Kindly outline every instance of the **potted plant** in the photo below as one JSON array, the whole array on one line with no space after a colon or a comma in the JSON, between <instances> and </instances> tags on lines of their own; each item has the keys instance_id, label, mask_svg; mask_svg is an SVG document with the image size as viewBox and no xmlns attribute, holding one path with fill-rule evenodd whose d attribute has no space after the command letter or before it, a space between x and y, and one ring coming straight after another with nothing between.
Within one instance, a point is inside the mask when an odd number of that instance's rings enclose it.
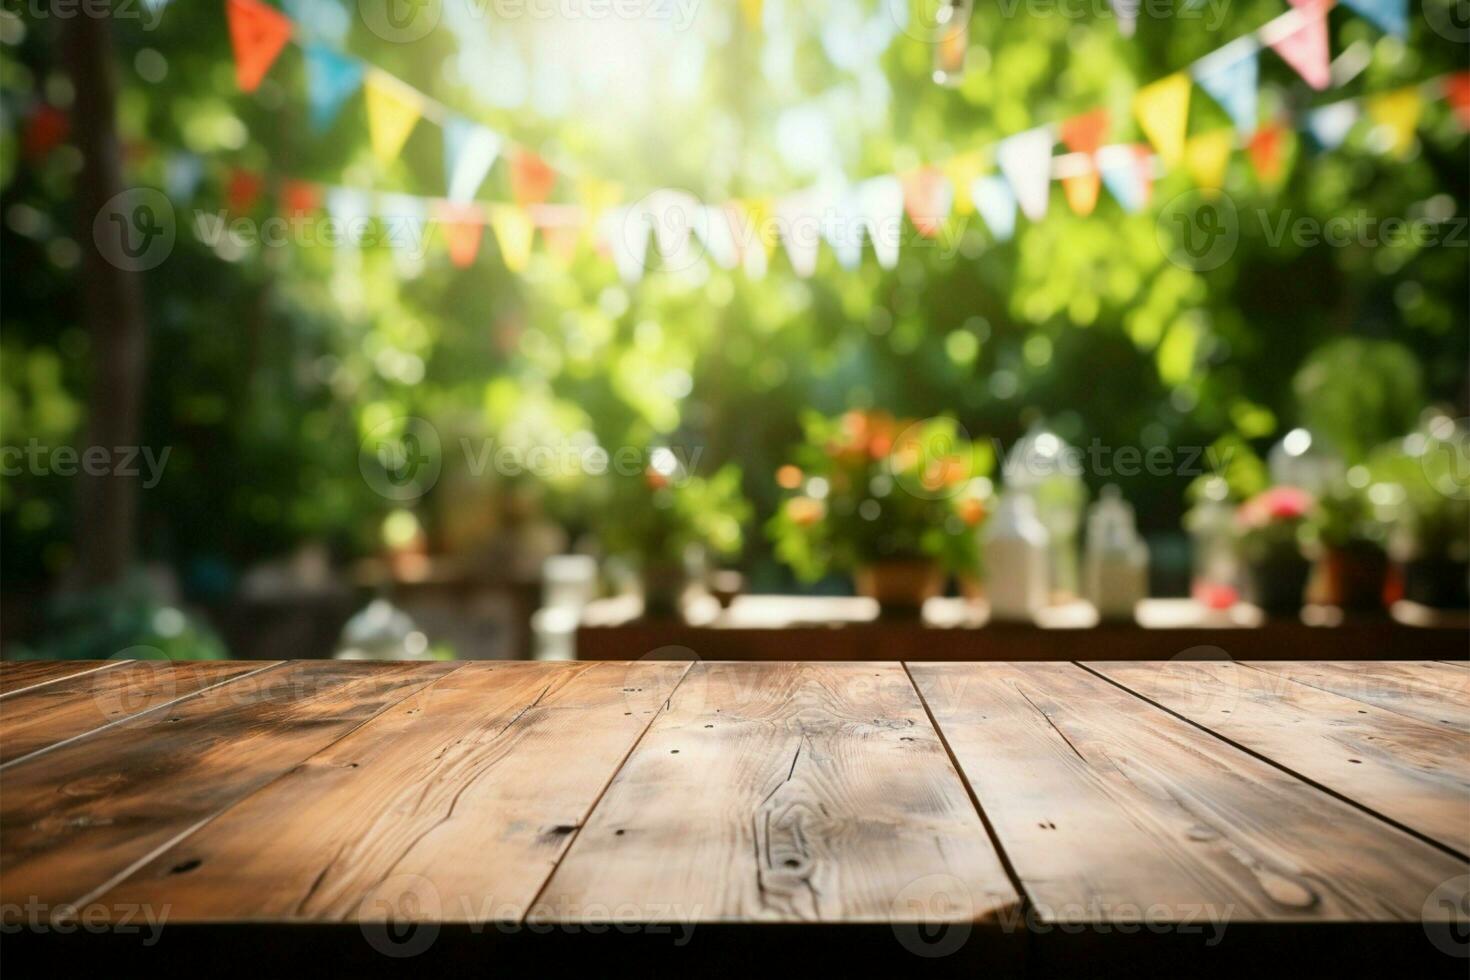
<instances>
[{"instance_id":1,"label":"potted plant","mask_svg":"<svg viewBox=\"0 0 1470 980\"><path fill-rule=\"evenodd\" d=\"M1236 513L1236 525L1241 555L1245 565L1247 597L1262 610L1274 614L1292 613L1300 608L1310 571L1310 564L1302 552L1302 537L1315 502L1311 494L1296 487L1278 486L1266 489L1242 503Z\"/></svg>"},{"instance_id":2,"label":"potted plant","mask_svg":"<svg viewBox=\"0 0 1470 980\"><path fill-rule=\"evenodd\" d=\"M693 577L692 568L701 564L707 555L729 558L739 554L743 541L743 526L751 519L751 509L741 492L741 470L729 463L707 479L688 472L671 450L660 447L649 453L649 462L641 472L609 472L603 481L599 514L599 536L607 553L625 558L638 569L642 582L646 615L671 615L679 612L683 595Z\"/></svg>"},{"instance_id":3,"label":"potted plant","mask_svg":"<svg viewBox=\"0 0 1470 980\"><path fill-rule=\"evenodd\" d=\"M1367 496L1362 489L1342 480L1321 496L1309 527L1308 537L1315 545L1321 569L1321 600L1345 610L1364 611L1382 609L1388 562L1384 545L1385 529L1374 517Z\"/></svg>"},{"instance_id":4,"label":"potted plant","mask_svg":"<svg viewBox=\"0 0 1470 980\"><path fill-rule=\"evenodd\" d=\"M986 517L993 457L989 446L971 442L953 419L903 420L882 412L851 411L835 419L812 414L802 420L806 439L795 449L792 462L778 469L776 480L786 495L767 527L778 557L809 583L833 571L852 573L859 593L877 599L885 616L916 616L924 601L942 591L947 573L974 577L980 564L978 529Z\"/></svg>"},{"instance_id":5,"label":"potted plant","mask_svg":"<svg viewBox=\"0 0 1470 980\"><path fill-rule=\"evenodd\" d=\"M1418 431L1385 444L1371 453L1366 467L1373 483L1368 488L1371 501L1376 493L1382 502L1377 504L1390 528L1388 553L1397 568L1401 597L1436 609L1461 609L1470 607L1470 493L1464 485L1464 461L1470 454L1470 433L1443 412L1431 411Z\"/></svg>"}]
</instances>

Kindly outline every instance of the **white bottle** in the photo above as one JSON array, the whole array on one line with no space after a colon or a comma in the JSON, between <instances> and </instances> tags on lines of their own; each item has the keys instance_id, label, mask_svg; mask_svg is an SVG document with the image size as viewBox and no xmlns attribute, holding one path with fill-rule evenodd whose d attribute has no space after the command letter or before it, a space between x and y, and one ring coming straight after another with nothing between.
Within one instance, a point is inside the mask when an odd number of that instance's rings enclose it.
<instances>
[{"instance_id":1,"label":"white bottle","mask_svg":"<svg viewBox=\"0 0 1470 980\"><path fill-rule=\"evenodd\" d=\"M1037 518L1034 500L1025 492L1007 491L1001 495L997 508L985 526L984 559L986 575L986 594L989 601L991 618L998 621L1031 621L1046 604L1048 592L1048 532Z\"/></svg>"},{"instance_id":2,"label":"white bottle","mask_svg":"<svg viewBox=\"0 0 1470 980\"><path fill-rule=\"evenodd\" d=\"M1085 593L1103 620L1132 619L1138 603L1147 596L1148 548L1136 531L1134 512L1115 485L1107 485L1090 511L1087 526L1087 553L1085 579Z\"/></svg>"}]
</instances>

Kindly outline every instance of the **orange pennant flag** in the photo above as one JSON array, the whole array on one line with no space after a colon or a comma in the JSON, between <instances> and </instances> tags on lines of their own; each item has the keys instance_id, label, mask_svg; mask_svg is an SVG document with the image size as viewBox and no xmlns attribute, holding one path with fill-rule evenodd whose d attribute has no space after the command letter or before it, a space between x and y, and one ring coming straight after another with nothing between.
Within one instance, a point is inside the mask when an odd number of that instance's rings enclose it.
<instances>
[{"instance_id":1,"label":"orange pennant flag","mask_svg":"<svg viewBox=\"0 0 1470 980\"><path fill-rule=\"evenodd\" d=\"M236 64L236 77L240 90L248 92L255 91L293 33L293 24L284 14L258 0L227 0L227 14L229 31Z\"/></svg>"},{"instance_id":2,"label":"orange pennant flag","mask_svg":"<svg viewBox=\"0 0 1470 980\"><path fill-rule=\"evenodd\" d=\"M1095 169L1085 174L1064 178L1062 182L1065 195L1069 205L1076 214L1084 217L1090 215L1095 208L1099 195L1101 180L1099 173Z\"/></svg>"},{"instance_id":3,"label":"orange pennant flag","mask_svg":"<svg viewBox=\"0 0 1470 980\"><path fill-rule=\"evenodd\" d=\"M909 218L921 234L930 238L937 237L945 220L949 214L953 203L954 193L949 179L939 167L927 166L910 171L901 177L904 206Z\"/></svg>"},{"instance_id":4,"label":"orange pennant flag","mask_svg":"<svg viewBox=\"0 0 1470 980\"><path fill-rule=\"evenodd\" d=\"M321 188L312 182L292 179L284 182L281 189L281 210L289 217L298 217L310 215L319 209L321 204Z\"/></svg>"},{"instance_id":5,"label":"orange pennant flag","mask_svg":"<svg viewBox=\"0 0 1470 980\"><path fill-rule=\"evenodd\" d=\"M1470 72L1462 72L1448 76L1444 81L1444 90L1446 98L1463 128L1470 130Z\"/></svg>"},{"instance_id":6,"label":"orange pennant flag","mask_svg":"<svg viewBox=\"0 0 1470 980\"><path fill-rule=\"evenodd\" d=\"M1247 153L1259 178L1263 183L1272 184L1281 178L1283 167L1283 145L1285 130L1283 126L1275 121L1261 127L1251 138L1247 146Z\"/></svg>"},{"instance_id":7,"label":"orange pennant flag","mask_svg":"<svg viewBox=\"0 0 1470 980\"><path fill-rule=\"evenodd\" d=\"M1062 141L1072 152L1092 154L1100 147L1109 127L1110 117L1108 110L1098 109L1091 112L1070 118L1060 125L1060 136Z\"/></svg>"},{"instance_id":8,"label":"orange pennant flag","mask_svg":"<svg viewBox=\"0 0 1470 980\"><path fill-rule=\"evenodd\" d=\"M226 204L231 212L243 214L251 212L259 200L265 185L264 177L259 173L241 168L231 168L226 189Z\"/></svg>"},{"instance_id":9,"label":"orange pennant flag","mask_svg":"<svg viewBox=\"0 0 1470 980\"><path fill-rule=\"evenodd\" d=\"M477 205L446 202L439 203L436 216L442 227L451 261L457 268L465 268L473 264L478 253L484 230L485 215Z\"/></svg>"},{"instance_id":10,"label":"orange pennant flag","mask_svg":"<svg viewBox=\"0 0 1470 980\"><path fill-rule=\"evenodd\" d=\"M512 153L510 161L510 179L512 196L516 203L523 207L544 202L548 199L556 180L556 172L534 152L518 147Z\"/></svg>"}]
</instances>

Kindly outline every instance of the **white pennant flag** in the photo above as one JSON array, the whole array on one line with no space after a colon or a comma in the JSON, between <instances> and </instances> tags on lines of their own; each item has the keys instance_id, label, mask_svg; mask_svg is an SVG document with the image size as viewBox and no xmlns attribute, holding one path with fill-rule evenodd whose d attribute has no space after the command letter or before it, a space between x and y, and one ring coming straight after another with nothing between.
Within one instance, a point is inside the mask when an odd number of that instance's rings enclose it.
<instances>
[{"instance_id":1,"label":"white pennant flag","mask_svg":"<svg viewBox=\"0 0 1470 980\"><path fill-rule=\"evenodd\" d=\"M417 277L424 268L428 228L427 209L425 200L409 195L395 193L382 195L379 199L379 217L383 221L385 235L399 273L407 278Z\"/></svg>"},{"instance_id":2,"label":"white pennant flag","mask_svg":"<svg viewBox=\"0 0 1470 980\"><path fill-rule=\"evenodd\" d=\"M449 118L444 128L445 166L448 178L448 199L457 202L472 201L500 153L502 141L499 135L485 127L456 118Z\"/></svg>"},{"instance_id":3,"label":"white pennant flag","mask_svg":"<svg viewBox=\"0 0 1470 980\"><path fill-rule=\"evenodd\" d=\"M859 267L861 263L864 228L864 217L856 194L850 186L844 184L830 191L828 201L830 205L822 216L822 236L833 250L839 264L842 268L850 271Z\"/></svg>"},{"instance_id":4,"label":"white pennant flag","mask_svg":"<svg viewBox=\"0 0 1470 980\"><path fill-rule=\"evenodd\" d=\"M776 211L779 233L792 266L799 278L807 278L815 273L818 251L824 228L823 207L826 195L818 189L811 189L790 195L777 202Z\"/></svg>"},{"instance_id":5,"label":"white pennant flag","mask_svg":"<svg viewBox=\"0 0 1470 980\"><path fill-rule=\"evenodd\" d=\"M858 207L868 232L879 266L884 269L892 269L897 264L903 225L903 187L898 177L889 175L870 179L857 186Z\"/></svg>"},{"instance_id":6,"label":"white pennant flag","mask_svg":"<svg viewBox=\"0 0 1470 980\"><path fill-rule=\"evenodd\" d=\"M997 242L1008 242L1013 237L1016 220L1017 202L1006 180L999 175L978 176L971 185L971 194L977 209Z\"/></svg>"},{"instance_id":7,"label":"white pennant flag","mask_svg":"<svg viewBox=\"0 0 1470 980\"><path fill-rule=\"evenodd\" d=\"M600 230L603 239L611 253L620 277L627 283L637 283L645 272L646 256L651 227L647 210L638 204L610 209L603 217Z\"/></svg>"},{"instance_id":8,"label":"white pennant flag","mask_svg":"<svg viewBox=\"0 0 1470 980\"><path fill-rule=\"evenodd\" d=\"M1334 149L1341 145L1360 116L1360 110L1354 102L1346 101L1327 105L1312 111L1307 116L1307 126L1309 131L1321 146L1326 149Z\"/></svg>"},{"instance_id":9,"label":"white pennant flag","mask_svg":"<svg viewBox=\"0 0 1470 980\"><path fill-rule=\"evenodd\" d=\"M352 248L358 248L366 232L371 213L371 200L368 194L361 190L345 187L332 187L324 194L324 206L335 227L334 232L338 240Z\"/></svg>"},{"instance_id":10,"label":"white pennant flag","mask_svg":"<svg viewBox=\"0 0 1470 980\"><path fill-rule=\"evenodd\" d=\"M1021 211L1033 222L1042 220L1047 212L1050 192L1051 172L1050 160L1054 139L1049 127L1043 126L1007 138L998 144L995 152L997 164L1010 185Z\"/></svg>"},{"instance_id":11,"label":"white pennant flag","mask_svg":"<svg viewBox=\"0 0 1470 980\"><path fill-rule=\"evenodd\" d=\"M673 271L687 269L695 263L698 257L692 247L692 237L706 221L705 210L696 198L686 192L663 188L650 194L641 202L663 260L663 268Z\"/></svg>"},{"instance_id":12,"label":"white pennant flag","mask_svg":"<svg viewBox=\"0 0 1470 980\"><path fill-rule=\"evenodd\" d=\"M722 269L733 269L739 262L739 252L732 223L733 217L729 209L724 206L705 206L694 230L699 234L710 257Z\"/></svg>"}]
</instances>

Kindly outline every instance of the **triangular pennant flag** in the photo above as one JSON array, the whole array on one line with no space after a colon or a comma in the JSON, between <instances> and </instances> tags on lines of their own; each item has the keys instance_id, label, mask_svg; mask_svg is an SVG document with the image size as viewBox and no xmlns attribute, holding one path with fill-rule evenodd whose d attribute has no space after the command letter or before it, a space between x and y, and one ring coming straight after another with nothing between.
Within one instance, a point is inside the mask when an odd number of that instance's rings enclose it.
<instances>
[{"instance_id":1,"label":"triangular pennant flag","mask_svg":"<svg viewBox=\"0 0 1470 980\"><path fill-rule=\"evenodd\" d=\"M1260 181L1266 184L1274 184L1281 178L1283 169L1283 144L1285 129L1280 123L1272 122L1260 128L1247 145L1247 153Z\"/></svg>"},{"instance_id":2,"label":"triangular pennant flag","mask_svg":"<svg viewBox=\"0 0 1470 980\"><path fill-rule=\"evenodd\" d=\"M528 212L522 207L504 204L493 204L488 206L490 223L495 235L505 265L512 272L521 273L528 266L534 235L534 225Z\"/></svg>"},{"instance_id":3,"label":"triangular pennant flag","mask_svg":"<svg viewBox=\"0 0 1470 980\"><path fill-rule=\"evenodd\" d=\"M1110 118L1108 110L1098 109L1091 112L1073 117L1060 124L1059 134L1063 143L1074 153L1093 154L1099 148L1107 134Z\"/></svg>"},{"instance_id":4,"label":"triangular pennant flag","mask_svg":"<svg viewBox=\"0 0 1470 980\"><path fill-rule=\"evenodd\" d=\"M164 186L172 202L181 203L192 199L203 176L204 171L203 160L195 154L183 152L170 154L165 163Z\"/></svg>"},{"instance_id":5,"label":"triangular pennant flag","mask_svg":"<svg viewBox=\"0 0 1470 980\"><path fill-rule=\"evenodd\" d=\"M317 132L326 130L337 116L343 103L361 87L364 74L364 64L321 45L309 44L305 46L307 89L310 123Z\"/></svg>"},{"instance_id":6,"label":"triangular pennant flag","mask_svg":"<svg viewBox=\"0 0 1470 980\"><path fill-rule=\"evenodd\" d=\"M1054 139L1048 127L1042 126L1007 138L998 144L995 151L996 162L1008 182L1021 211L1033 222L1044 219L1048 206L1050 187L1050 160Z\"/></svg>"},{"instance_id":7,"label":"triangular pennant flag","mask_svg":"<svg viewBox=\"0 0 1470 980\"><path fill-rule=\"evenodd\" d=\"M589 217L595 219L603 212L615 206L621 198L622 190L619 184L594 177L583 176L576 179L574 195L581 204Z\"/></svg>"},{"instance_id":8,"label":"triangular pennant flag","mask_svg":"<svg viewBox=\"0 0 1470 980\"><path fill-rule=\"evenodd\" d=\"M500 152L501 138L491 130L456 117L449 117L444 126L445 169L448 186L448 197L452 202L472 201Z\"/></svg>"},{"instance_id":9,"label":"triangular pennant flag","mask_svg":"<svg viewBox=\"0 0 1470 980\"><path fill-rule=\"evenodd\" d=\"M531 151L517 147L510 157L510 182L513 201L523 206L544 202L548 199L556 180L556 173L544 160Z\"/></svg>"},{"instance_id":10,"label":"triangular pennant flag","mask_svg":"<svg viewBox=\"0 0 1470 980\"><path fill-rule=\"evenodd\" d=\"M1135 213L1147 206L1152 191L1152 158L1148 147L1137 144L1117 144L1100 148L1096 157L1103 182L1125 212Z\"/></svg>"},{"instance_id":11,"label":"triangular pennant flag","mask_svg":"<svg viewBox=\"0 0 1470 980\"><path fill-rule=\"evenodd\" d=\"M1354 101L1344 101L1327 105L1311 111L1306 115L1306 127L1313 139L1324 149L1335 149L1341 145L1360 116L1360 109Z\"/></svg>"},{"instance_id":12,"label":"triangular pennant flag","mask_svg":"<svg viewBox=\"0 0 1470 980\"><path fill-rule=\"evenodd\" d=\"M1236 138L1235 132L1229 128L1223 128L1192 137L1186 143L1184 161L1185 167L1196 184L1206 192L1217 192L1223 188L1224 179Z\"/></svg>"},{"instance_id":13,"label":"triangular pennant flag","mask_svg":"<svg viewBox=\"0 0 1470 980\"><path fill-rule=\"evenodd\" d=\"M237 84L241 90L249 92L255 91L293 33L293 23L282 13L258 0L227 0L227 18L232 47L235 59Z\"/></svg>"},{"instance_id":14,"label":"triangular pennant flag","mask_svg":"<svg viewBox=\"0 0 1470 980\"><path fill-rule=\"evenodd\" d=\"M728 205L737 245L740 251L740 264L746 276L753 280L763 280L768 270L770 253L774 247L776 234L771 217L771 207L768 201L761 199L750 199L743 201L732 201Z\"/></svg>"},{"instance_id":15,"label":"triangular pennant flag","mask_svg":"<svg viewBox=\"0 0 1470 980\"><path fill-rule=\"evenodd\" d=\"M423 199L412 195L395 193L382 195L379 200L379 217L383 223L387 243L391 248L394 264L400 275L411 278L420 274L423 269L429 228L427 202Z\"/></svg>"},{"instance_id":16,"label":"triangular pennant flag","mask_svg":"<svg viewBox=\"0 0 1470 980\"><path fill-rule=\"evenodd\" d=\"M953 205L954 193L949 179L939 167L921 167L903 174L901 181L904 207L910 220L924 237L933 238L937 237Z\"/></svg>"},{"instance_id":17,"label":"triangular pennant flag","mask_svg":"<svg viewBox=\"0 0 1470 980\"><path fill-rule=\"evenodd\" d=\"M229 211L240 214L247 214L252 211L259 200L265 185L264 177L259 173L241 168L231 168L226 188L226 203Z\"/></svg>"},{"instance_id":18,"label":"triangular pennant flag","mask_svg":"<svg viewBox=\"0 0 1470 980\"><path fill-rule=\"evenodd\" d=\"M902 182L895 176L883 176L870 179L859 184L856 190L857 206L879 265L882 269L893 269L897 264L900 244L903 233L904 193Z\"/></svg>"},{"instance_id":19,"label":"triangular pennant flag","mask_svg":"<svg viewBox=\"0 0 1470 980\"><path fill-rule=\"evenodd\" d=\"M824 195L815 188L789 195L776 203L776 215L779 232L791 265L799 278L809 278L815 271L823 224L822 218Z\"/></svg>"},{"instance_id":20,"label":"triangular pennant flag","mask_svg":"<svg viewBox=\"0 0 1470 980\"><path fill-rule=\"evenodd\" d=\"M828 207L822 216L822 235L834 252L840 267L849 271L857 268L861 263L864 232L864 222L855 190L849 186L831 193Z\"/></svg>"},{"instance_id":21,"label":"triangular pennant flag","mask_svg":"<svg viewBox=\"0 0 1470 980\"><path fill-rule=\"evenodd\" d=\"M1313 88L1319 90L1325 89L1330 81L1327 12L1333 0L1290 0L1292 6L1299 15L1300 26L1285 35L1270 42L1270 46L1284 60Z\"/></svg>"},{"instance_id":22,"label":"triangular pennant flag","mask_svg":"<svg viewBox=\"0 0 1470 980\"><path fill-rule=\"evenodd\" d=\"M1101 184L1099 175L1094 172L1063 178L1062 182L1064 193L1070 207L1077 215L1085 217L1092 213L1096 205Z\"/></svg>"},{"instance_id":23,"label":"triangular pennant flag","mask_svg":"<svg viewBox=\"0 0 1470 980\"><path fill-rule=\"evenodd\" d=\"M967 215L974 212L974 204L970 189L973 182L979 174L984 162L984 154L980 151L973 151L950 158L942 167L951 184L954 197L954 211L961 215Z\"/></svg>"},{"instance_id":24,"label":"triangular pennant flag","mask_svg":"<svg viewBox=\"0 0 1470 980\"><path fill-rule=\"evenodd\" d=\"M338 230L342 242L353 249L359 246L363 237L367 233L371 208L371 202L368 194L358 189L342 187L334 187L327 190L324 203L327 213Z\"/></svg>"},{"instance_id":25,"label":"triangular pennant flag","mask_svg":"<svg viewBox=\"0 0 1470 980\"><path fill-rule=\"evenodd\" d=\"M699 230L696 226L704 221L704 210L696 198L686 192L669 189L661 189L649 194L643 201L665 269L673 271L686 269L695 263L697 257L692 247L692 236Z\"/></svg>"},{"instance_id":26,"label":"triangular pennant flag","mask_svg":"<svg viewBox=\"0 0 1470 980\"><path fill-rule=\"evenodd\" d=\"M301 217L313 214L321 207L321 187L313 182L292 179L284 181L281 188L281 210L287 217Z\"/></svg>"},{"instance_id":27,"label":"triangular pennant flag","mask_svg":"<svg viewBox=\"0 0 1470 980\"><path fill-rule=\"evenodd\" d=\"M1179 72L1144 87L1137 92L1134 99L1134 112L1145 135L1167 165L1172 167L1180 161L1183 155L1191 85L1189 74Z\"/></svg>"},{"instance_id":28,"label":"triangular pennant flag","mask_svg":"<svg viewBox=\"0 0 1470 980\"><path fill-rule=\"evenodd\" d=\"M1196 62L1193 71L1194 79L1225 111L1241 135L1248 135L1256 129L1258 110L1258 98L1259 56L1254 39L1248 37L1228 44L1212 54Z\"/></svg>"},{"instance_id":29,"label":"triangular pennant flag","mask_svg":"<svg viewBox=\"0 0 1470 980\"><path fill-rule=\"evenodd\" d=\"M1367 115L1383 134L1387 151L1396 157L1403 158L1414 146L1415 131L1423 111L1423 98L1417 85L1366 98L1364 104Z\"/></svg>"},{"instance_id":30,"label":"triangular pennant flag","mask_svg":"<svg viewBox=\"0 0 1470 980\"><path fill-rule=\"evenodd\" d=\"M1111 7L1113 12L1118 19L1119 31L1124 37L1132 37L1136 30L1136 26L1141 0L1111 0Z\"/></svg>"},{"instance_id":31,"label":"triangular pennant flag","mask_svg":"<svg viewBox=\"0 0 1470 980\"><path fill-rule=\"evenodd\" d=\"M1408 22L1408 0L1343 0L1344 4L1375 24L1387 33L1402 37L1407 36Z\"/></svg>"},{"instance_id":32,"label":"triangular pennant flag","mask_svg":"<svg viewBox=\"0 0 1470 980\"><path fill-rule=\"evenodd\" d=\"M465 268L472 265L478 253L484 230L484 212L473 204L446 202L438 203L435 216L442 226L451 261L457 268Z\"/></svg>"},{"instance_id":33,"label":"triangular pennant flag","mask_svg":"<svg viewBox=\"0 0 1470 980\"><path fill-rule=\"evenodd\" d=\"M1017 201L1007 181L1000 176L989 175L976 178L971 184L971 194L981 216L997 242L1008 242L1013 237L1016 221Z\"/></svg>"},{"instance_id":34,"label":"triangular pennant flag","mask_svg":"<svg viewBox=\"0 0 1470 980\"><path fill-rule=\"evenodd\" d=\"M1445 77L1443 85L1445 96L1464 129L1470 129L1470 72L1462 72Z\"/></svg>"},{"instance_id":35,"label":"triangular pennant flag","mask_svg":"<svg viewBox=\"0 0 1470 980\"><path fill-rule=\"evenodd\" d=\"M712 261L722 269L733 269L739 263L739 252L730 210L722 206L702 206L701 214L694 227Z\"/></svg>"},{"instance_id":36,"label":"triangular pennant flag","mask_svg":"<svg viewBox=\"0 0 1470 980\"><path fill-rule=\"evenodd\" d=\"M540 233L550 252L564 265L569 264L574 258L580 240L585 214L580 206L569 204L539 204L528 209L534 226Z\"/></svg>"},{"instance_id":37,"label":"triangular pennant flag","mask_svg":"<svg viewBox=\"0 0 1470 980\"><path fill-rule=\"evenodd\" d=\"M418 94L385 73L375 70L367 74L364 84L370 142L375 156L385 164L395 159L421 115L422 107Z\"/></svg>"},{"instance_id":38,"label":"triangular pennant flag","mask_svg":"<svg viewBox=\"0 0 1470 980\"><path fill-rule=\"evenodd\" d=\"M635 283L643 276L645 270L647 245L652 229L646 210L640 206L622 206L606 211L601 221L600 236L611 252L615 266L624 282Z\"/></svg>"}]
</instances>

